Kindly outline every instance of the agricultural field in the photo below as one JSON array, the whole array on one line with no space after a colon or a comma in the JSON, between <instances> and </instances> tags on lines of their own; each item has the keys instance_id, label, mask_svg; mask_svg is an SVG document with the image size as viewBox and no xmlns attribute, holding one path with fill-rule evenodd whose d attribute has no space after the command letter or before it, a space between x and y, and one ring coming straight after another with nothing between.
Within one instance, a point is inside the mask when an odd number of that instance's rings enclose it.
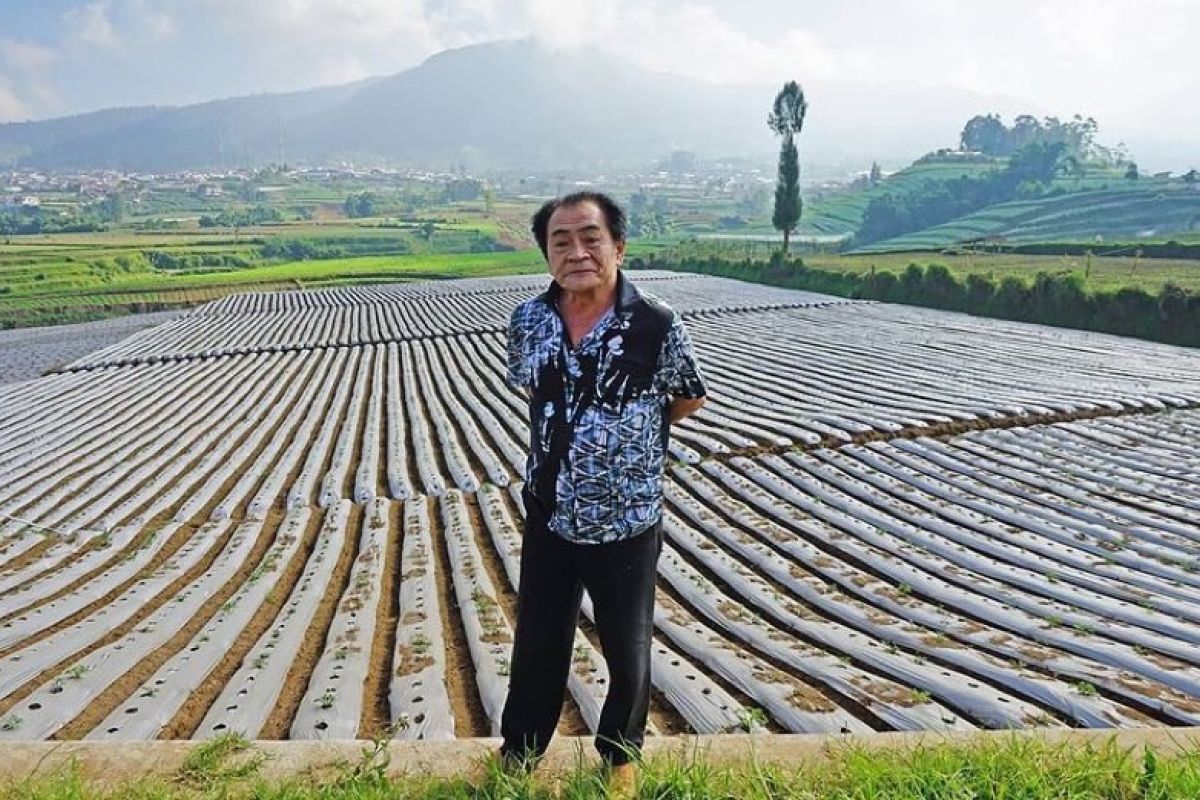
<instances>
[{"instance_id":1,"label":"agricultural field","mask_svg":"<svg viewBox=\"0 0 1200 800\"><path fill-rule=\"evenodd\" d=\"M1162 236L1163 232L1200 232L1200 193L1191 187L1174 186L1170 188L1159 186L1150 188L1123 188L1074 193L1033 200L1016 201L994 205L945 223L902 236L872 243L855 251L860 253L938 249L989 238L1012 244L1052 241L1093 241L1099 249L1106 249L1105 241L1129 242L1132 251L1138 241Z\"/></svg>"},{"instance_id":2,"label":"agricultural field","mask_svg":"<svg viewBox=\"0 0 1200 800\"><path fill-rule=\"evenodd\" d=\"M541 267L532 253L515 254L534 245L527 229L533 201L440 202L401 214L394 204L372 216L348 218L343 205L348 189L337 189L338 203L325 196L332 188L301 182L254 204L230 197L216 200L174 192L150 193L119 223L111 223L108 230L11 234L0 235L0 329L77 323L134 313L191 308L237 291L273 291L356 283L457 277L464 274L510 274ZM182 216L161 217L176 204Z\"/></svg>"},{"instance_id":3,"label":"agricultural field","mask_svg":"<svg viewBox=\"0 0 1200 800\"><path fill-rule=\"evenodd\" d=\"M144 328L155 326L179 316L181 312L157 312L77 324L0 331L0 384L28 380L73 361L100 347L115 343Z\"/></svg>"},{"instance_id":4,"label":"agricultural field","mask_svg":"<svg viewBox=\"0 0 1200 800\"><path fill-rule=\"evenodd\" d=\"M837 192L810 202L804 216L800 230L800 234L853 234L861 225L866 208L870 201L885 194L903 194L918 191L935 182L954 180L960 177L977 177L1004 165L1004 160L981 156L971 157L950 156L919 161L890 175L882 182L873 186Z\"/></svg>"},{"instance_id":5,"label":"agricultural field","mask_svg":"<svg viewBox=\"0 0 1200 800\"><path fill-rule=\"evenodd\" d=\"M441 220L425 239L408 229L313 224L203 233L197 230L75 234L22 238L0 248L0 329L78 322L137 312L190 308L238 291L290 290L341 284L449 278L472 274L500 275L541 270L540 254L535 250L489 252L495 247L508 247L476 223Z\"/></svg>"},{"instance_id":6,"label":"agricultural field","mask_svg":"<svg viewBox=\"0 0 1200 800\"><path fill-rule=\"evenodd\" d=\"M633 278L684 315L710 386L710 403L673 430L654 646L652 732L840 732L1200 725L1200 350L799 292L681 273L635 272ZM512 276L229 296L77 359L44 377L0 388L0 739L202 739L233 731L260 738L343 739L391 733L404 740L495 735L506 687L520 558L526 402L502 383L504 330L513 305L545 287L545 276ZM595 728L607 678L585 602L560 732L582 734Z\"/></svg>"}]
</instances>

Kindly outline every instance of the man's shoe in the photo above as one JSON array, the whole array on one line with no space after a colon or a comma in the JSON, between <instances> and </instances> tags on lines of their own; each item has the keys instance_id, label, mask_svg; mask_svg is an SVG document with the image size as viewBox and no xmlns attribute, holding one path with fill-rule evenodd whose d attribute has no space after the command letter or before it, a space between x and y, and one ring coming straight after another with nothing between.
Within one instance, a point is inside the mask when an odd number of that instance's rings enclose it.
<instances>
[{"instance_id":1,"label":"man's shoe","mask_svg":"<svg viewBox=\"0 0 1200 800\"><path fill-rule=\"evenodd\" d=\"M635 763L629 762L611 766L608 771L607 778L607 785L611 797L627 800L636 796L638 773Z\"/></svg>"}]
</instances>

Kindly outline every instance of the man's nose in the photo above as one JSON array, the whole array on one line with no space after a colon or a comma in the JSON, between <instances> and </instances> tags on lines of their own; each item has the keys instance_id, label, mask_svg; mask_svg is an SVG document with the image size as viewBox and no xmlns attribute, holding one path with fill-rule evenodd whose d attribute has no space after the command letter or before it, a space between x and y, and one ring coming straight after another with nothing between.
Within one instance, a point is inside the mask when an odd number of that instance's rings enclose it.
<instances>
[{"instance_id":1,"label":"man's nose","mask_svg":"<svg viewBox=\"0 0 1200 800\"><path fill-rule=\"evenodd\" d=\"M573 240L570 244L568 253L568 257L573 260L576 260L588 257L588 253L587 249L583 244L581 240Z\"/></svg>"}]
</instances>

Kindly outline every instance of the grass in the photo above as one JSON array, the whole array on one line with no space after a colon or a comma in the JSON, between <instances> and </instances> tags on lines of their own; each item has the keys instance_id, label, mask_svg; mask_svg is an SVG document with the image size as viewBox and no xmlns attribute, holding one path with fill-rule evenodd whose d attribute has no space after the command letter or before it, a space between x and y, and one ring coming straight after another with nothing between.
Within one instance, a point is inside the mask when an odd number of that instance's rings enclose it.
<instances>
[{"instance_id":1,"label":"grass","mask_svg":"<svg viewBox=\"0 0 1200 800\"><path fill-rule=\"evenodd\" d=\"M37 268L49 279L20 285L22 290L0 295L0 328L77 322L129 313L191 306L240 291L272 291L354 284L494 276L543 272L545 266L537 249L490 253L436 253L358 257L284 262L224 271L185 273L158 271L113 272L100 279L49 266ZM0 280L3 276L3 266L0 262Z\"/></svg>"},{"instance_id":2,"label":"grass","mask_svg":"<svg viewBox=\"0 0 1200 800\"><path fill-rule=\"evenodd\" d=\"M190 286L231 285L297 281L320 284L367 279L391 279L416 280L498 276L545 270L539 251L526 250L500 253L458 254L432 254L408 256L383 256L292 262L252 268L231 273L214 273L185 276L177 280L178 284ZM157 284L146 288L158 288Z\"/></svg>"},{"instance_id":3,"label":"grass","mask_svg":"<svg viewBox=\"0 0 1200 800\"><path fill-rule=\"evenodd\" d=\"M637 793L638 798L705 800L711 798L839 800L1018 800L1169 800L1200 797L1200 753L1191 749L1170 757L1149 749L1121 748L1113 738L1082 744L1050 744L1037 737L1013 736L959 744L926 744L907 749L872 749L831 740L823 759L780 767L751 757L728 766L711 763L697 753L647 759ZM271 780L263 776L264 755L243 739L228 735L196 747L176 775L144 778L117 784L90 781L77 769L0 784L0 800L54 800L138 798L156 800L180 798L253 798L260 800L363 800L367 798L417 798L421 800L551 798L577 800L606 797L602 772L579 759L572 770L556 775L505 773L495 761L480 765L473 777L443 778L404 774L389 761L389 750L382 739L365 747L359 759L320 773Z\"/></svg>"},{"instance_id":4,"label":"grass","mask_svg":"<svg viewBox=\"0 0 1200 800\"><path fill-rule=\"evenodd\" d=\"M331 285L501 275L542 270L542 264L520 219L528 213L527 205L504 204L489 212L466 205L450 204L403 222L393 218L307 220L232 229L203 229L191 224L177 228L141 229L127 226L104 232L13 236L10 242L0 238L0 328L80 322L131 313L191 307L238 291L274 291ZM424 231L423 221L433 223L432 231Z\"/></svg>"}]
</instances>

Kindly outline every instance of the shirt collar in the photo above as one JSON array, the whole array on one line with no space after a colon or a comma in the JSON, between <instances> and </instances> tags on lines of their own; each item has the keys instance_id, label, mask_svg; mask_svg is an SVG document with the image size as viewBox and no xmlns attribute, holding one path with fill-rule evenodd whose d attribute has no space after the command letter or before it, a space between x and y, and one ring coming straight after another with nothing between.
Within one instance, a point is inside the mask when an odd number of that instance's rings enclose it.
<instances>
[{"instance_id":1,"label":"shirt collar","mask_svg":"<svg viewBox=\"0 0 1200 800\"><path fill-rule=\"evenodd\" d=\"M641 294L633 282L626 277L623 269L618 268L617 279L617 297L614 311L618 312L627 311L637 302L641 299ZM557 309L557 302L563 291L561 286L556 281L552 281L542 296L543 301L552 309Z\"/></svg>"}]
</instances>

